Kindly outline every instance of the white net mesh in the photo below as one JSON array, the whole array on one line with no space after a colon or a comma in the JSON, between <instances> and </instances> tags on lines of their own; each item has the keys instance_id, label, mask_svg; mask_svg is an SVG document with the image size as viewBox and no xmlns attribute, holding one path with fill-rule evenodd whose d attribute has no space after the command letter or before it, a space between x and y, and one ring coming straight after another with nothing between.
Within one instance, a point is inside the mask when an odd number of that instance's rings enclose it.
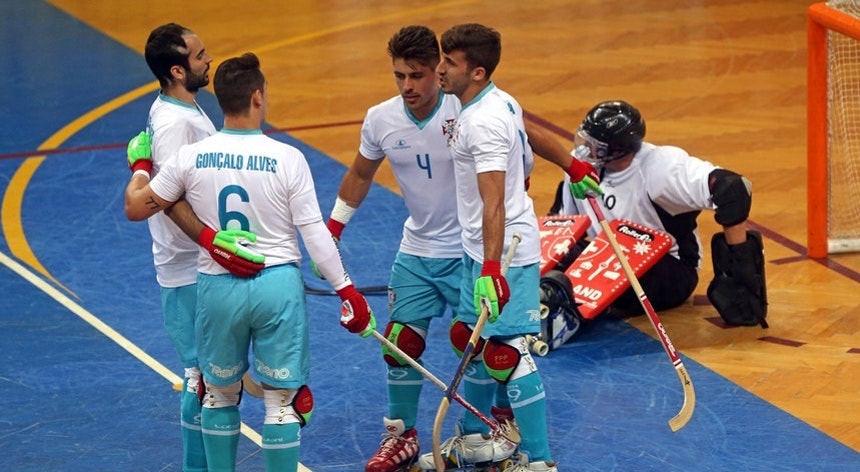
<instances>
[{"instance_id":1,"label":"white net mesh","mask_svg":"<svg viewBox=\"0 0 860 472\"><path fill-rule=\"evenodd\" d=\"M860 34L856 37L851 37L829 30L828 35L828 195L828 237L831 253L854 249L860 242ZM826 3L829 7L860 19L860 0L837 0Z\"/></svg>"}]
</instances>

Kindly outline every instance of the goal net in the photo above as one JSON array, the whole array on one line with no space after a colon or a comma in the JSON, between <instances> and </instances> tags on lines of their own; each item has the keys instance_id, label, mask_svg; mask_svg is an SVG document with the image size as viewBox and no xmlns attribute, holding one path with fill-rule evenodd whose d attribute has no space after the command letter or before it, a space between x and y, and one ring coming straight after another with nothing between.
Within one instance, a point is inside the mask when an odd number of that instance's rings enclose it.
<instances>
[{"instance_id":1,"label":"goal net","mask_svg":"<svg viewBox=\"0 0 860 472\"><path fill-rule=\"evenodd\" d=\"M832 253L860 251L860 0L835 0L829 2L812 4L808 10L808 102L807 106L808 146L808 171L807 210L808 256L820 259Z\"/></svg>"}]
</instances>

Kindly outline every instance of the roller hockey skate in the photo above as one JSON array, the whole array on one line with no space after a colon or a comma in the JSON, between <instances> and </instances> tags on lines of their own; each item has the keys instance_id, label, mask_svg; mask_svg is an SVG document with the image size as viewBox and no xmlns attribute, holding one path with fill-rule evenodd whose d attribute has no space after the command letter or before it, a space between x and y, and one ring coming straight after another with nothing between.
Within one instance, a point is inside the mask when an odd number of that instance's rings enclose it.
<instances>
[{"instance_id":1,"label":"roller hockey skate","mask_svg":"<svg viewBox=\"0 0 860 472\"><path fill-rule=\"evenodd\" d=\"M406 431L404 423L401 419L392 420L384 418L386 432L378 450L366 464L365 472L410 472L419 452L419 446L417 432L414 428Z\"/></svg>"},{"instance_id":2,"label":"roller hockey skate","mask_svg":"<svg viewBox=\"0 0 860 472\"><path fill-rule=\"evenodd\" d=\"M516 459L516 461L512 461L510 465L509 465L500 472L559 472L556 463L548 463L543 461L529 462L528 456L521 452Z\"/></svg>"},{"instance_id":3,"label":"roller hockey skate","mask_svg":"<svg viewBox=\"0 0 860 472\"><path fill-rule=\"evenodd\" d=\"M443 442L440 449L445 463L445 472L501 472L513 466L511 458L517 450L518 445L499 435L485 435L478 433L462 435L458 426L456 435ZM410 472L435 472L436 470L432 452L422 454Z\"/></svg>"}]
</instances>

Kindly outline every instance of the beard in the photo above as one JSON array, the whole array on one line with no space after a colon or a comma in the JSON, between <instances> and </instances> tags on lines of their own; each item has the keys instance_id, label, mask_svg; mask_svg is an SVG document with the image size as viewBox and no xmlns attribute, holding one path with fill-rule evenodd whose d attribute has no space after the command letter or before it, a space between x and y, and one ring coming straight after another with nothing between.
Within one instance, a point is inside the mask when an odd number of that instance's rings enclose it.
<instances>
[{"instance_id":1,"label":"beard","mask_svg":"<svg viewBox=\"0 0 860 472\"><path fill-rule=\"evenodd\" d=\"M195 74L188 70L188 76L185 85L185 89L190 92L195 93L200 89L208 85L209 81L207 75L208 69L201 74Z\"/></svg>"}]
</instances>

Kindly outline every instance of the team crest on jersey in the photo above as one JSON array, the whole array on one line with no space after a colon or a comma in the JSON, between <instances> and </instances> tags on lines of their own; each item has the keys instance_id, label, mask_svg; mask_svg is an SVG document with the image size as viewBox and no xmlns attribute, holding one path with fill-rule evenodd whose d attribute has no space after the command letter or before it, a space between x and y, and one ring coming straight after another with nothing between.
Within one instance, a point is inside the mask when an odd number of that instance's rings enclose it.
<instances>
[{"instance_id":1,"label":"team crest on jersey","mask_svg":"<svg viewBox=\"0 0 860 472\"><path fill-rule=\"evenodd\" d=\"M442 129L443 135L447 137L447 144L449 147L456 141L457 125L456 119L446 119L442 125Z\"/></svg>"}]
</instances>

